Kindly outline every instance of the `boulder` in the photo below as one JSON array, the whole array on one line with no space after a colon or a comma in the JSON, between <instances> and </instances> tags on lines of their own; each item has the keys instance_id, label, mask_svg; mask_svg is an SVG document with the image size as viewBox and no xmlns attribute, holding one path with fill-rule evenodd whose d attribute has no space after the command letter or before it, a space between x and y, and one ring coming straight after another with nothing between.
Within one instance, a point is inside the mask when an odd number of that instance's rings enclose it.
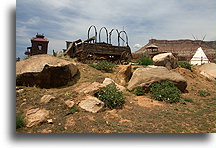
<instances>
[{"instance_id":1,"label":"boulder","mask_svg":"<svg viewBox=\"0 0 216 148\"><path fill-rule=\"evenodd\" d=\"M201 74L208 78L212 80L215 80L216 78L216 71L215 67L216 69L216 64L214 63L207 63L205 64L200 66L199 68L201 72L199 73Z\"/></svg>"},{"instance_id":2,"label":"boulder","mask_svg":"<svg viewBox=\"0 0 216 148\"><path fill-rule=\"evenodd\" d=\"M94 95L99 89L99 88L104 86L104 85L98 82L93 82L93 83L86 87L85 87L78 92L80 93L89 94L90 95Z\"/></svg>"},{"instance_id":3,"label":"boulder","mask_svg":"<svg viewBox=\"0 0 216 148\"><path fill-rule=\"evenodd\" d=\"M125 91L126 89L126 88L116 83L111 79L109 78L105 78L103 82L104 83L94 82L86 87L82 88L79 92L80 93L82 93L90 95L94 95L100 88L100 87L104 87L112 83L116 85L117 88L121 91Z\"/></svg>"},{"instance_id":4,"label":"boulder","mask_svg":"<svg viewBox=\"0 0 216 148\"><path fill-rule=\"evenodd\" d=\"M48 104L46 103L50 102L50 100L55 99L55 97L51 95L45 95L40 99L40 103Z\"/></svg>"},{"instance_id":5,"label":"boulder","mask_svg":"<svg viewBox=\"0 0 216 148\"><path fill-rule=\"evenodd\" d=\"M84 100L79 103L79 107L80 107L85 110L89 112L96 113L103 108L104 104L105 103L101 101L95 97L91 96L86 96L85 99L86 100Z\"/></svg>"},{"instance_id":6,"label":"boulder","mask_svg":"<svg viewBox=\"0 0 216 148\"><path fill-rule=\"evenodd\" d=\"M172 53L163 53L161 54L155 55L152 60L154 61L154 65L159 66L163 66L170 70L170 69L174 69L178 67L178 63L177 65L178 59L175 57L174 57Z\"/></svg>"},{"instance_id":7,"label":"boulder","mask_svg":"<svg viewBox=\"0 0 216 148\"><path fill-rule=\"evenodd\" d=\"M44 109L41 109L37 108L35 109L31 109L26 112L26 116L25 119L27 123L26 125L27 127L31 127L37 125L42 122L46 121L46 119L49 115L49 111L48 111Z\"/></svg>"},{"instance_id":8,"label":"boulder","mask_svg":"<svg viewBox=\"0 0 216 148\"><path fill-rule=\"evenodd\" d=\"M42 55L37 55L31 56L23 60L16 62L16 81L17 85L34 86L38 86L44 88L50 88L63 86L67 84L77 73L78 69L72 62L46 54L40 54Z\"/></svg>"},{"instance_id":9,"label":"boulder","mask_svg":"<svg viewBox=\"0 0 216 148\"><path fill-rule=\"evenodd\" d=\"M128 87L126 87L130 90L134 90L137 86L149 87L152 83L157 82L168 80L172 81L176 87L177 87L183 92L184 92L187 86L187 83L184 77L178 73L170 71L166 68L161 66L156 66L158 67L154 67L150 68L151 67L143 68L139 68L135 70L129 82L128 83Z\"/></svg>"},{"instance_id":10,"label":"boulder","mask_svg":"<svg viewBox=\"0 0 216 148\"><path fill-rule=\"evenodd\" d=\"M131 77L132 73L132 71L131 64L127 65L122 65L122 67L118 73L116 75L116 82L121 85L124 86L126 86Z\"/></svg>"},{"instance_id":11,"label":"boulder","mask_svg":"<svg viewBox=\"0 0 216 148\"><path fill-rule=\"evenodd\" d=\"M112 83L116 85L117 89L119 89L121 91L126 91L126 88L125 87L120 85L116 83L111 79L109 78L105 78L104 82L103 80L103 85L106 86Z\"/></svg>"}]
</instances>

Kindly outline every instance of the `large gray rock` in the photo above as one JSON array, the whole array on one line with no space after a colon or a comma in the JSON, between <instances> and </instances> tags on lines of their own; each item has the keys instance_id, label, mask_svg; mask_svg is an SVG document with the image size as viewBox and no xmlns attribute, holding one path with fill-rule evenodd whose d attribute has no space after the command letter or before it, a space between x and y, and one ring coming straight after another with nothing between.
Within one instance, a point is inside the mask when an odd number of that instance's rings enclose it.
<instances>
[{"instance_id":1,"label":"large gray rock","mask_svg":"<svg viewBox=\"0 0 216 148\"><path fill-rule=\"evenodd\" d=\"M160 66L156 66L158 67L139 68L135 70L129 82L128 83L128 87L126 87L130 90L134 90L134 88L138 86L149 87L152 83L157 82L168 80L174 82L175 86L179 88L182 92L184 92L187 86L187 83L183 76L182 76L178 73L169 71L167 68Z\"/></svg>"},{"instance_id":2,"label":"large gray rock","mask_svg":"<svg viewBox=\"0 0 216 148\"><path fill-rule=\"evenodd\" d=\"M42 122L46 121L46 120L49 115L49 111L48 111L44 109L41 109L37 108L35 109L31 109L27 111L25 115L26 115L25 119L27 123L26 125L27 127L31 127L39 124Z\"/></svg>"},{"instance_id":3,"label":"large gray rock","mask_svg":"<svg viewBox=\"0 0 216 148\"><path fill-rule=\"evenodd\" d=\"M216 64L214 63L207 63L205 64L200 66L199 68L201 72L199 73L201 74L208 78L212 80L216 79Z\"/></svg>"},{"instance_id":4,"label":"large gray rock","mask_svg":"<svg viewBox=\"0 0 216 148\"><path fill-rule=\"evenodd\" d=\"M178 63L177 65L178 59L174 57L172 53L163 53L161 54L155 55L152 60L154 61L154 65L157 66L163 66L170 70L170 69L174 69L178 67Z\"/></svg>"},{"instance_id":5,"label":"large gray rock","mask_svg":"<svg viewBox=\"0 0 216 148\"><path fill-rule=\"evenodd\" d=\"M131 77L132 73L132 71L131 64L127 65L123 65L120 67L122 67L118 73L116 75L116 82L121 85L124 86L126 86Z\"/></svg>"},{"instance_id":6,"label":"large gray rock","mask_svg":"<svg viewBox=\"0 0 216 148\"><path fill-rule=\"evenodd\" d=\"M43 55L35 55L20 61L16 62L16 81L17 85L34 86L34 85L45 88L59 87L67 84L69 82L68 81L72 80L73 76L77 74L78 70L77 68L72 62L46 54L41 54Z\"/></svg>"},{"instance_id":7,"label":"large gray rock","mask_svg":"<svg viewBox=\"0 0 216 148\"><path fill-rule=\"evenodd\" d=\"M85 110L89 112L96 113L103 108L104 104L105 103L101 101L95 97L91 96L86 96L85 99L86 100L84 100L79 103L79 107L80 107Z\"/></svg>"}]
</instances>

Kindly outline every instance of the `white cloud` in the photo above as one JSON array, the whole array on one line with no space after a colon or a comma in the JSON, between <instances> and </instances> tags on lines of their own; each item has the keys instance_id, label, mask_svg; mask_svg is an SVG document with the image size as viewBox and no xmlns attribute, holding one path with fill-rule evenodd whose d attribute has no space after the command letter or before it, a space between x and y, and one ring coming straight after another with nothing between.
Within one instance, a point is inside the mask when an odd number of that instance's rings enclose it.
<instances>
[{"instance_id":1,"label":"white cloud","mask_svg":"<svg viewBox=\"0 0 216 148\"><path fill-rule=\"evenodd\" d=\"M28 14L25 19L21 19L22 16L18 16L17 22L21 24L21 26L18 25L17 30L17 36L21 36L24 38L29 38L33 36L32 32L45 31L50 41L49 46L51 51L53 49L60 50L65 47L65 40L76 40L81 38L83 40L87 38L87 31L89 26L93 24L98 27L98 29L104 26L109 29L116 28L120 29L124 26L129 38L129 44L134 52L148 42L148 40L152 38L163 39L179 39L186 38L193 39L191 35L192 33L196 36L204 36L206 33L206 40L211 40L216 39L215 31L216 21L215 23L216 13L215 14L216 6L216 0L210 0L204 1L200 0L195 2L191 0L184 0L180 1L176 0L165 0L161 1L155 0L132 0L134 1L126 0L105 0L101 1L95 0L81 0L83 1L67 0L62 1L56 0L51 0L47 1L41 0L38 1L32 0L26 1L17 1L20 7L24 6L28 8L26 14ZM41 24L46 22L46 28L34 29L35 24ZM54 29L56 25L59 29Z\"/></svg>"},{"instance_id":2,"label":"white cloud","mask_svg":"<svg viewBox=\"0 0 216 148\"><path fill-rule=\"evenodd\" d=\"M141 48L143 46L139 44L134 44L133 47L136 48Z\"/></svg>"},{"instance_id":3,"label":"white cloud","mask_svg":"<svg viewBox=\"0 0 216 148\"><path fill-rule=\"evenodd\" d=\"M37 16L31 18L26 22L24 23L27 25L36 25L40 22L40 18Z\"/></svg>"}]
</instances>

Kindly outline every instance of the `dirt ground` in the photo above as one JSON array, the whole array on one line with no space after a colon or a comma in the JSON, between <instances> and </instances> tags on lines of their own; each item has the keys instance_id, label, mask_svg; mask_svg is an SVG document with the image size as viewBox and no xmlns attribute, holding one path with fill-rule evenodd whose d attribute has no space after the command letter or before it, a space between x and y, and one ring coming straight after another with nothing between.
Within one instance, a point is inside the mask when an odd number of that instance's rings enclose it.
<instances>
[{"instance_id":1,"label":"dirt ground","mask_svg":"<svg viewBox=\"0 0 216 148\"><path fill-rule=\"evenodd\" d=\"M122 109L114 109L112 110L105 108L101 111L97 113L91 113L78 108L78 111L72 114L68 114L69 109L62 100L67 100L72 99L77 105L82 99L76 91L93 82L102 82L107 76L115 80L115 75L120 69L120 65L115 68L113 73L104 73L85 64L78 63L79 74L75 76L73 81L69 82L68 86L50 89L43 89L36 87L28 87L18 86L24 89L24 92L17 94L16 103L16 113L23 113L31 107L35 107L44 108L50 111L49 118L54 120L52 124L45 122L31 128L25 127L16 130L19 133L211 133L216 132L216 112L215 103L216 99L215 92L215 81L210 80L199 74L198 67L193 67L193 72L186 69L180 68L174 69L173 71L177 72L184 76L188 83L187 92L182 94L182 101L186 98L192 100L191 102L181 101L178 103L169 103L152 100L149 94L142 96L137 96L129 92L124 93L125 99L126 101ZM47 94L57 97L46 105L40 104L40 99L42 96ZM207 90L211 95L206 97L201 97L198 92L200 90Z\"/></svg>"}]
</instances>

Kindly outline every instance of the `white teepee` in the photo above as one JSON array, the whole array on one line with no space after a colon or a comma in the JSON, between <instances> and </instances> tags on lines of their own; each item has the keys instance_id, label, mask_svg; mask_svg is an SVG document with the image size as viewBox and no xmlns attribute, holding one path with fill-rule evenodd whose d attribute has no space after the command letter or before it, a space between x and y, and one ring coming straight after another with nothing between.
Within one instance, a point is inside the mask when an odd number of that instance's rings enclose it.
<instances>
[{"instance_id":1,"label":"white teepee","mask_svg":"<svg viewBox=\"0 0 216 148\"><path fill-rule=\"evenodd\" d=\"M209 61L207 57L201 47L199 47L194 55L190 61L191 64L195 65L197 65L195 64L200 65L204 63L209 63Z\"/></svg>"}]
</instances>

